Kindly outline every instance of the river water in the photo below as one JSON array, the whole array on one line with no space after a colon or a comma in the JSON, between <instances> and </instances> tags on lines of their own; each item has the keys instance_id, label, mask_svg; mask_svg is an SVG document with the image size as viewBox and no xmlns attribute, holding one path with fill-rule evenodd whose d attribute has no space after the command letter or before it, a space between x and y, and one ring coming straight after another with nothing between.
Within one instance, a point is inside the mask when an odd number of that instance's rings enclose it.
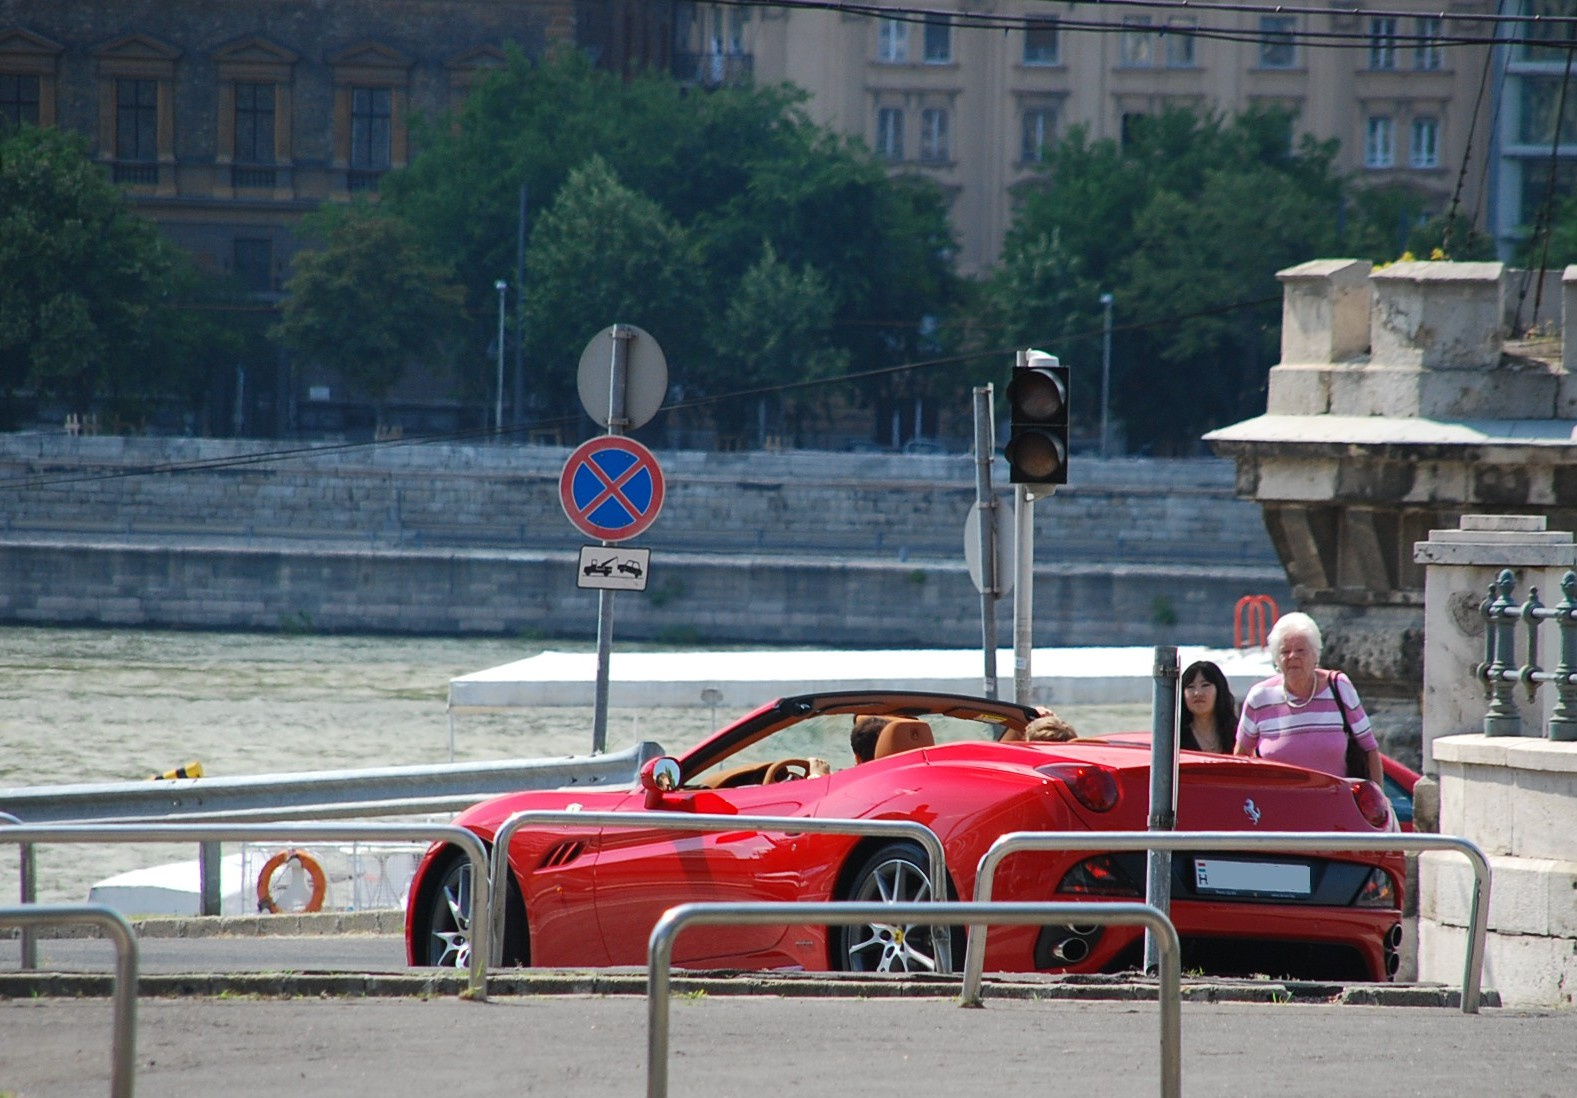
<instances>
[{"instance_id":1,"label":"river water","mask_svg":"<svg viewBox=\"0 0 1577 1098\"><path fill-rule=\"evenodd\" d=\"M450 762L450 732L445 707L450 678L542 652L594 650L589 643L491 638L425 638L0 627L0 787L136 780L199 760L209 777L313 770ZM457 762L590 753L592 709L566 706L459 718L452 757ZM48 902L84 901L90 884L118 871L195 857L190 845L56 845L37 848L38 899ZM706 708L609 710L606 747L613 752L649 739L678 752L711 732L713 714ZM1149 726L1148 706L1073 707L1062 712L1085 733ZM16 848L0 846L0 904L18 896ZM720 724L736 715L718 711Z\"/></svg>"}]
</instances>

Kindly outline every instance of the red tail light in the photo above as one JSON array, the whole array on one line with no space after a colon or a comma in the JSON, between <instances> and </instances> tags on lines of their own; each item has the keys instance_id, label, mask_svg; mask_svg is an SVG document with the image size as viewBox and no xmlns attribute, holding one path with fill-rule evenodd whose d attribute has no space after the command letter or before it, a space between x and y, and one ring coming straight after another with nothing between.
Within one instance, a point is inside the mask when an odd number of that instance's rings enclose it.
<instances>
[{"instance_id":1,"label":"red tail light","mask_svg":"<svg viewBox=\"0 0 1577 1098\"><path fill-rule=\"evenodd\" d=\"M1075 865L1063 878L1055 890L1059 893L1064 893L1132 897L1143 897L1144 891L1110 854L1104 854L1088 858Z\"/></svg>"},{"instance_id":2,"label":"red tail light","mask_svg":"<svg viewBox=\"0 0 1577 1098\"><path fill-rule=\"evenodd\" d=\"M1092 811L1105 812L1115 807L1119 799L1119 787L1111 771L1101 766L1073 763L1053 763L1037 767L1036 771L1049 778L1065 783L1079 803Z\"/></svg>"},{"instance_id":3,"label":"red tail light","mask_svg":"<svg viewBox=\"0 0 1577 1098\"><path fill-rule=\"evenodd\" d=\"M1352 787L1356 804L1363 818L1376 829L1390 830L1392 820L1389 802L1383 790L1372 781L1364 780L1355 783Z\"/></svg>"}]
</instances>

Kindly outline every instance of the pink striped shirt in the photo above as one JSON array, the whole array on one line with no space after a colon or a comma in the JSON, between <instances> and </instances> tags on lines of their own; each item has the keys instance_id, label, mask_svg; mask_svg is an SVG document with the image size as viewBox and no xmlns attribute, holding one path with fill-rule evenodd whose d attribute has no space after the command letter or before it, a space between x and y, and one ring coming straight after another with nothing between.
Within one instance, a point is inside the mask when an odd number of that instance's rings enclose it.
<instances>
[{"instance_id":1,"label":"pink striped shirt","mask_svg":"<svg viewBox=\"0 0 1577 1098\"><path fill-rule=\"evenodd\" d=\"M1255 748L1254 753L1270 759L1345 777L1346 734L1330 683L1337 682L1355 737L1364 750L1378 749L1371 724L1352 683L1344 676L1327 675L1327 684L1303 707L1288 706L1282 676L1278 674L1251 687L1244 699L1237 732L1237 743Z\"/></svg>"}]
</instances>

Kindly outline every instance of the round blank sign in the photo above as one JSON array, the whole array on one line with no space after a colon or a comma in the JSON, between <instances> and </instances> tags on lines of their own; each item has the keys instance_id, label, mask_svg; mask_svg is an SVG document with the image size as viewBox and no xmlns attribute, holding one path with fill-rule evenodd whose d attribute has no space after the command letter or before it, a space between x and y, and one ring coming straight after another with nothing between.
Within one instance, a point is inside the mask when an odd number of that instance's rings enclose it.
<instances>
[{"instance_id":1,"label":"round blank sign","mask_svg":"<svg viewBox=\"0 0 1577 1098\"><path fill-rule=\"evenodd\" d=\"M580 359L577 379L579 396L588 415L601 426L608 427L615 331L627 334L624 401L626 429L638 428L648 422L662 406L668 387L668 369L665 357L656 340L641 328L626 324L614 324L599 332L587 345Z\"/></svg>"}]
</instances>

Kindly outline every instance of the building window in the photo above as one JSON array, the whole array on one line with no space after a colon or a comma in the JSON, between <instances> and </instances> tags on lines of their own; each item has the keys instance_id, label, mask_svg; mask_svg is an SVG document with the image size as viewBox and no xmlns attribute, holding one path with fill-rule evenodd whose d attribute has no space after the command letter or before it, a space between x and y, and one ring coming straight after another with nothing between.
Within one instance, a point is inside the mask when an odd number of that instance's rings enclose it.
<instances>
[{"instance_id":1,"label":"building window","mask_svg":"<svg viewBox=\"0 0 1577 1098\"><path fill-rule=\"evenodd\" d=\"M1439 123L1437 118L1422 117L1412 120L1409 150L1409 167L1420 169L1431 169L1439 166Z\"/></svg>"},{"instance_id":2,"label":"building window","mask_svg":"<svg viewBox=\"0 0 1577 1098\"><path fill-rule=\"evenodd\" d=\"M1021 126L1021 143L1020 160L1025 163L1038 163L1043 159L1046 149L1055 139L1057 111L1046 108L1034 108L1023 111Z\"/></svg>"},{"instance_id":3,"label":"building window","mask_svg":"<svg viewBox=\"0 0 1577 1098\"><path fill-rule=\"evenodd\" d=\"M379 88L353 88L351 96L351 137L349 190L375 190L379 176L391 167L392 88Z\"/></svg>"},{"instance_id":4,"label":"building window","mask_svg":"<svg viewBox=\"0 0 1577 1098\"><path fill-rule=\"evenodd\" d=\"M949 113L946 109L936 108L922 110L921 127L920 160L932 163L945 162L950 159L949 128Z\"/></svg>"},{"instance_id":5,"label":"building window","mask_svg":"<svg viewBox=\"0 0 1577 1098\"><path fill-rule=\"evenodd\" d=\"M878 43L877 56L879 61L886 63L906 63L907 57L908 23L896 19L884 18L878 21Z\"/></svg>"},{"instance_id":6,"label":"building window","mask_svg":"<svg viewBox=\"0 0 1577 1098\"><path fill-rule=\"evenodd\" d=\"M928 64L946 64L952 62L951 41L951 26L950 17L944 14L926 14L924 25L923 48L923 61Z\"/></svg>"},{"instance_id":7,"label":"building window","mask_svg":"<svg viewBox=\"0 0 1577 1098\"><path fill-rule=\"evenodd\" d=\"M275 184L275 115L276 85L259 83L236 83L234 87L234 117L235 135L233 181L234 187L272 188Z\"/></svg>"},{"instance_id":8,"label":"building window","mask_svg":"<svg viewBox=\"0 0 1577 1098\"><path fill-rule=\"evenodd\" d=\"M1023 55L1023 64L1028 65L1055 65L1059 63L1059 27L1058 20L1037 18L1026 22Z\"/></svg>"},{"instance_id":9,"label":"building window","mask_svg":"<svg viewBox=\"0 0 1577 1098\"><path fill-rule=\"evenodd\" d=\"M1155 65L1155 32L1148 16L1129 16L1122 19L1123 28L1120 41L1120 60L1122 65L1134 67L1150 67Z\"/></svg>"},{"instance_id":10,"label":"building window","mask_svg":"<svg viewBox=\"0 0 1577 1098\"><path fill-rule=\"evenodd\" d=\"M1170 19L1163 34L1165 65L1171 68L1187 68L1195 66L1195 36L1196 22L1191 19Z\"/></svg>"},{"instance_id":11,"label":"building window","mask_svg":"<svg viewBox=\"0 0 1577 1098\"><path fill-rule=\"evenodd\" d=\"M158 81L150 79L121 78L116 80L116 129L115 138L116 162L113 175L116 182L139 184L156 184L158 180Z\"/></svg>"},{"instance_id":12,"label":"building window","mask_svg":"<svg viewBox=\"0 0 1577 1098\"><path fill-rule=\"evenodd\" d=\"M1391 70L1397 68L1397 18L1387 16L1375 17L1370 20L1368 57L1370 70Z\"/></svg>"},{"instance_id":13,"label":"building window","mask_svg":"<svg viewBox=\"0 0 1577 1098\"><path fill-rule=\"evenodd\" d=\"M1366 122L1364 154L1364 164L1366 168L1378 169L1391 168L1394 164L1393 119L1388 116L1370 116Z\"/></svg>"},{"instance_id":14,"label":"building window","mask_svg":"<svg viewBox=\"0 0 1577 1098\"><path fill-rule=\"evenodd\" d=\"M0 126L38 125L40 121L40 78L36 75L17 75L0 73Z\"/></svg>"},{"instance_id":15,"label":"building window","mask_svg":"<svg viewBox=\"0 0 1577 1098\"><path fill-rule=\"evenodd\" d=\"M1420 71L1437 71L1443 67L1443 51L1440 40L1443 32L1443 18L1436 16L1419 17L1417 24L1417 34L1418 40L1415 47L1414 68Z\"/></svg>"},{"instance_id":16,"label":"building window","mask_svg":"<svg viewBox=\"0 0 1577 1098\"><path fill-rule=\"evenodd\" d=\"M1577 109L1573 105L1570 89L1566 90L1563 104L1563 77L1559 75L1541 76L1522 74L1517 81L1516 100L1518 104L1516 137L1518 143L1544 146L1547 150L1551 144L1569 145L1577 142ZM1559 131L1557 135L1557 119L1559 119Z\"/></svg>"},{"instance_id":17,"label":"building window","mask_svg":"<svg viewBox=\"0 0 1577 1098\"><path fill-rule=\"evenodd\" d=\"M878 154L891 161L901 161L904 157L903 128L903 110L895 108L883 108L878 111L877 118L876 149Z\"/></svg>"},{"instance_id":18,"label":"building window","mask_svg":"<svg viewBox=\"0 0 1577 1098\"><path fill-rule=\"evenodd\" d=\"M273 265L273 253L272 240L265 238L239 238L233 241L233 272L238 282L250 292L270 292L274 289L272 273Z\"/></svg>"},{"instance_id":19,"label":"building window","mask_svg":"<svg viewBox=\"0 0 1577 1098\"><path fill-rule=\"evenodd\" d=\"M1260 17L1259 66L1263 68L1288 69L1296 66L1296 45L1294 35L1296 28L1296 17L1287 15L1268 15Z\"/></svg>"}]
</instances>

